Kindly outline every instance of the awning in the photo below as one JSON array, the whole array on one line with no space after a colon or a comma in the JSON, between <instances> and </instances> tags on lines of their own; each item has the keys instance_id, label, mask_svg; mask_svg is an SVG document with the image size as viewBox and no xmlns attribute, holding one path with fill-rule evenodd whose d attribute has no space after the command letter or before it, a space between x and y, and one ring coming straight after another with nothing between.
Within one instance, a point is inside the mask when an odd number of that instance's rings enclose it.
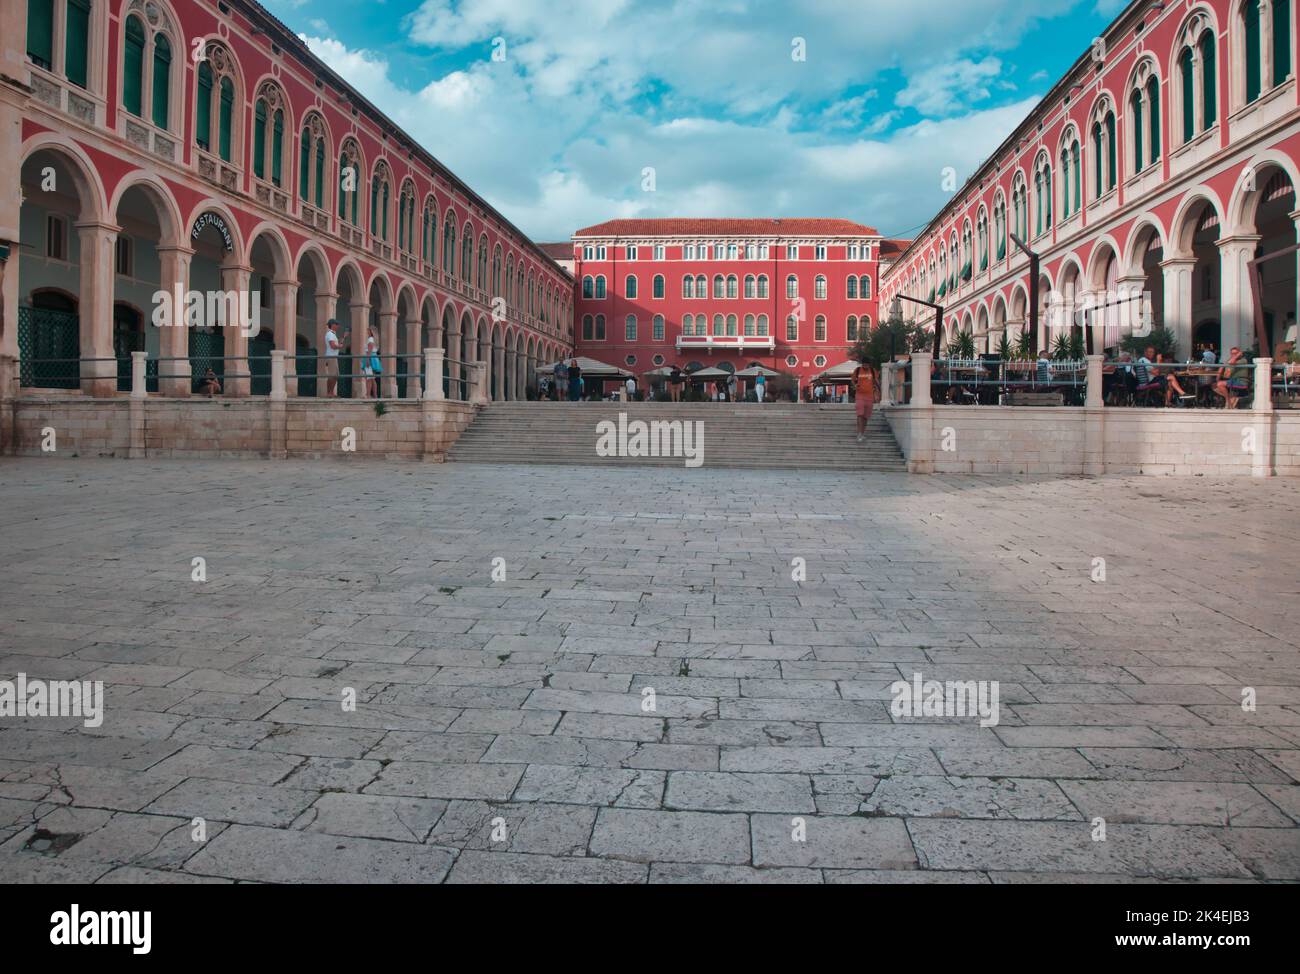
<instances>
[{"instance_id":1,"label":"awning","mask_svg":"<svg viewBox=\"0 0 1300 974\"><path fill-rule=\"evenodd\" d=\"M599 379L624 379L634 374L630 371L583 356L577 356L576 360L584 378ZM556 362L537 367L537 371L545 376L554 376L555 367L561 362ZM572 357L561 360L567 367L572 363Z\"/></svg>"}]
</instances>

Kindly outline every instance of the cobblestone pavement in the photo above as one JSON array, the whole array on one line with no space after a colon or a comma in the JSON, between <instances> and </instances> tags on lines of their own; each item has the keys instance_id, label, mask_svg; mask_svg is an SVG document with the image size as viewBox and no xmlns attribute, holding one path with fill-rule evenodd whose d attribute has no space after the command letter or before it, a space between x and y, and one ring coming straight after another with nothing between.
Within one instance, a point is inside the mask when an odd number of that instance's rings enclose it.
<instances>
[{"instance_id":1,"label":"cobblestone pavement","mask_svg":"<svg viewBox=\"0 0 1300 974\"><path fill-rule=\"evenodd\" d=\"M0 461L0 678L103 680L105 719L89 729L79 717L0 717L0 881L610 881L969 882L1144 879L1300 880L1300 493L1295 482L1186 479L1024 479L359 463ZM998 681L1001 718L893 716L890 685L919 673L927 681ZM206 581L191 580L197 558L206 559Z\"/></svg>"}]
</instances>

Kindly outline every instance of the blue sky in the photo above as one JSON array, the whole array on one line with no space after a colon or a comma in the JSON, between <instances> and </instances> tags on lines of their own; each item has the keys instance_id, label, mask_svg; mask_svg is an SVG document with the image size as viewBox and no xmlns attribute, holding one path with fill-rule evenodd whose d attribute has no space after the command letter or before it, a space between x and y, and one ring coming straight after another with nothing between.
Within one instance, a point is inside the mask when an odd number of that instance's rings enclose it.
<instances>
[{"instance_id":1,"label":"blue sky","mask_svg":"<svg viewBox=\"0 0 1300 974\"><path fill-rule=\"evenodd\" d=\"M944 202L943 171L951 166L961 184L1124 6L1121 0L448 0L262 0L315 52L535 240L563 240L580 227L618 216L828 216L860 220L892 236L923 225Z\"/></svg>"}]
</instances>

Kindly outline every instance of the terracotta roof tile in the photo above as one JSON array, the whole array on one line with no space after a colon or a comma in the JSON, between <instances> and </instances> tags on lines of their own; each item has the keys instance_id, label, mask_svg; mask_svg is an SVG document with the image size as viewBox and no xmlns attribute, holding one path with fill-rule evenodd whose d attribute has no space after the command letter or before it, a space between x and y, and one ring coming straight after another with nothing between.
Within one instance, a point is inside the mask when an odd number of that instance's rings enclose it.
<instances>
[{"instance_id":1,"label":"terracotta roof tile","mask_svg":"<svg viewBox=\"0 0 1300 974\"><path fill-rule=\"evenodd\" d=\"M848 220L829 218L648 218L644 219L615 219L576 231L574 237L637 236L820 236L876 236L877 232L874 228Z\"/></svg>"}]
</instances>

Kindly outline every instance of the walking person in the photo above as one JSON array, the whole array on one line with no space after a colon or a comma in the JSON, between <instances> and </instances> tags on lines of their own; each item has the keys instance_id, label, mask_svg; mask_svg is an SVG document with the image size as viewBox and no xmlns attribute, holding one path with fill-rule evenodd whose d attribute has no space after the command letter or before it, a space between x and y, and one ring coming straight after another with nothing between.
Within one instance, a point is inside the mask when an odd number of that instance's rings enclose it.
<instances>
[{"instance_id":1,"label":"walking person","mask_svg":"<svg viewBox=\"0 0 1300 974\"><path fill-rule=\"evenodd\" d=\"M582 375L582 371L576 358L570 361L567 371L567 375L569 399L572 403L580 400L583 386Z\"/></svg>"},{"instance_id":2,"label":"walking person","mask_svg":"<svg viewBox=\"0 0 1300 974\"><path fill-rule=\"evenodd\" d=\"M336 330L340 323L336 319L332 318L327 321L324 343L325 347L323 362L324 376L326 380L326 388L325 397L330 398L336 397L339 368L339 359L341 344Z\"/></svg>"},{"instance_id":3,"label":"walking person","mask_svg":"<svg viewBox=\"0 0 1300 974\"><path fill-rule=\"evenodd\" d=\"M564 360L560 359L554 366L554 387L557 391L556 400L568 393L568 367Z\"/></svg>"},{"instance_id":4,"label":"walking person","mask_svg":"<svg viewBox=\"0 0 1300 974\"><path fill-rule=\"evenodd\" d=\"M674 365L672 368L669 381L671 394L671 400L676 403L681 401L683 381L683 376L678 366Z\"/></svg>"},{"instance_id":5,"label":"walking person","mask_svg":"<svg viewBox=\"0 0 1300 974\"><path fill-rule=\"evenodd\" d=\"M755 388L756 399L759 404L763 403L765 398L766 384L766 377L761 373L756 377Z\"/></svg>"},{"instance_id":6,"label":"walking person","mask_svg":"<svg viewBox=\"0 0 1300 974\"><path fill-rule=\"evenodd\" d=\"M627 402L635 401L637 390L637 384L634 376L629 376L625 383L626 395Z\"/></svg>"},{"instance_id":7,"label":"walking person","mask_svg":"<svg viewBox=\"0 0 1300 974\"><path fill-rule=\"evenodd\" d=\"M863 443L866 427L871 417L876 393L876 379L874 369L865 357L853 373L853 380L856 398L857 442Z\"/></svg>"}]
</instances>

